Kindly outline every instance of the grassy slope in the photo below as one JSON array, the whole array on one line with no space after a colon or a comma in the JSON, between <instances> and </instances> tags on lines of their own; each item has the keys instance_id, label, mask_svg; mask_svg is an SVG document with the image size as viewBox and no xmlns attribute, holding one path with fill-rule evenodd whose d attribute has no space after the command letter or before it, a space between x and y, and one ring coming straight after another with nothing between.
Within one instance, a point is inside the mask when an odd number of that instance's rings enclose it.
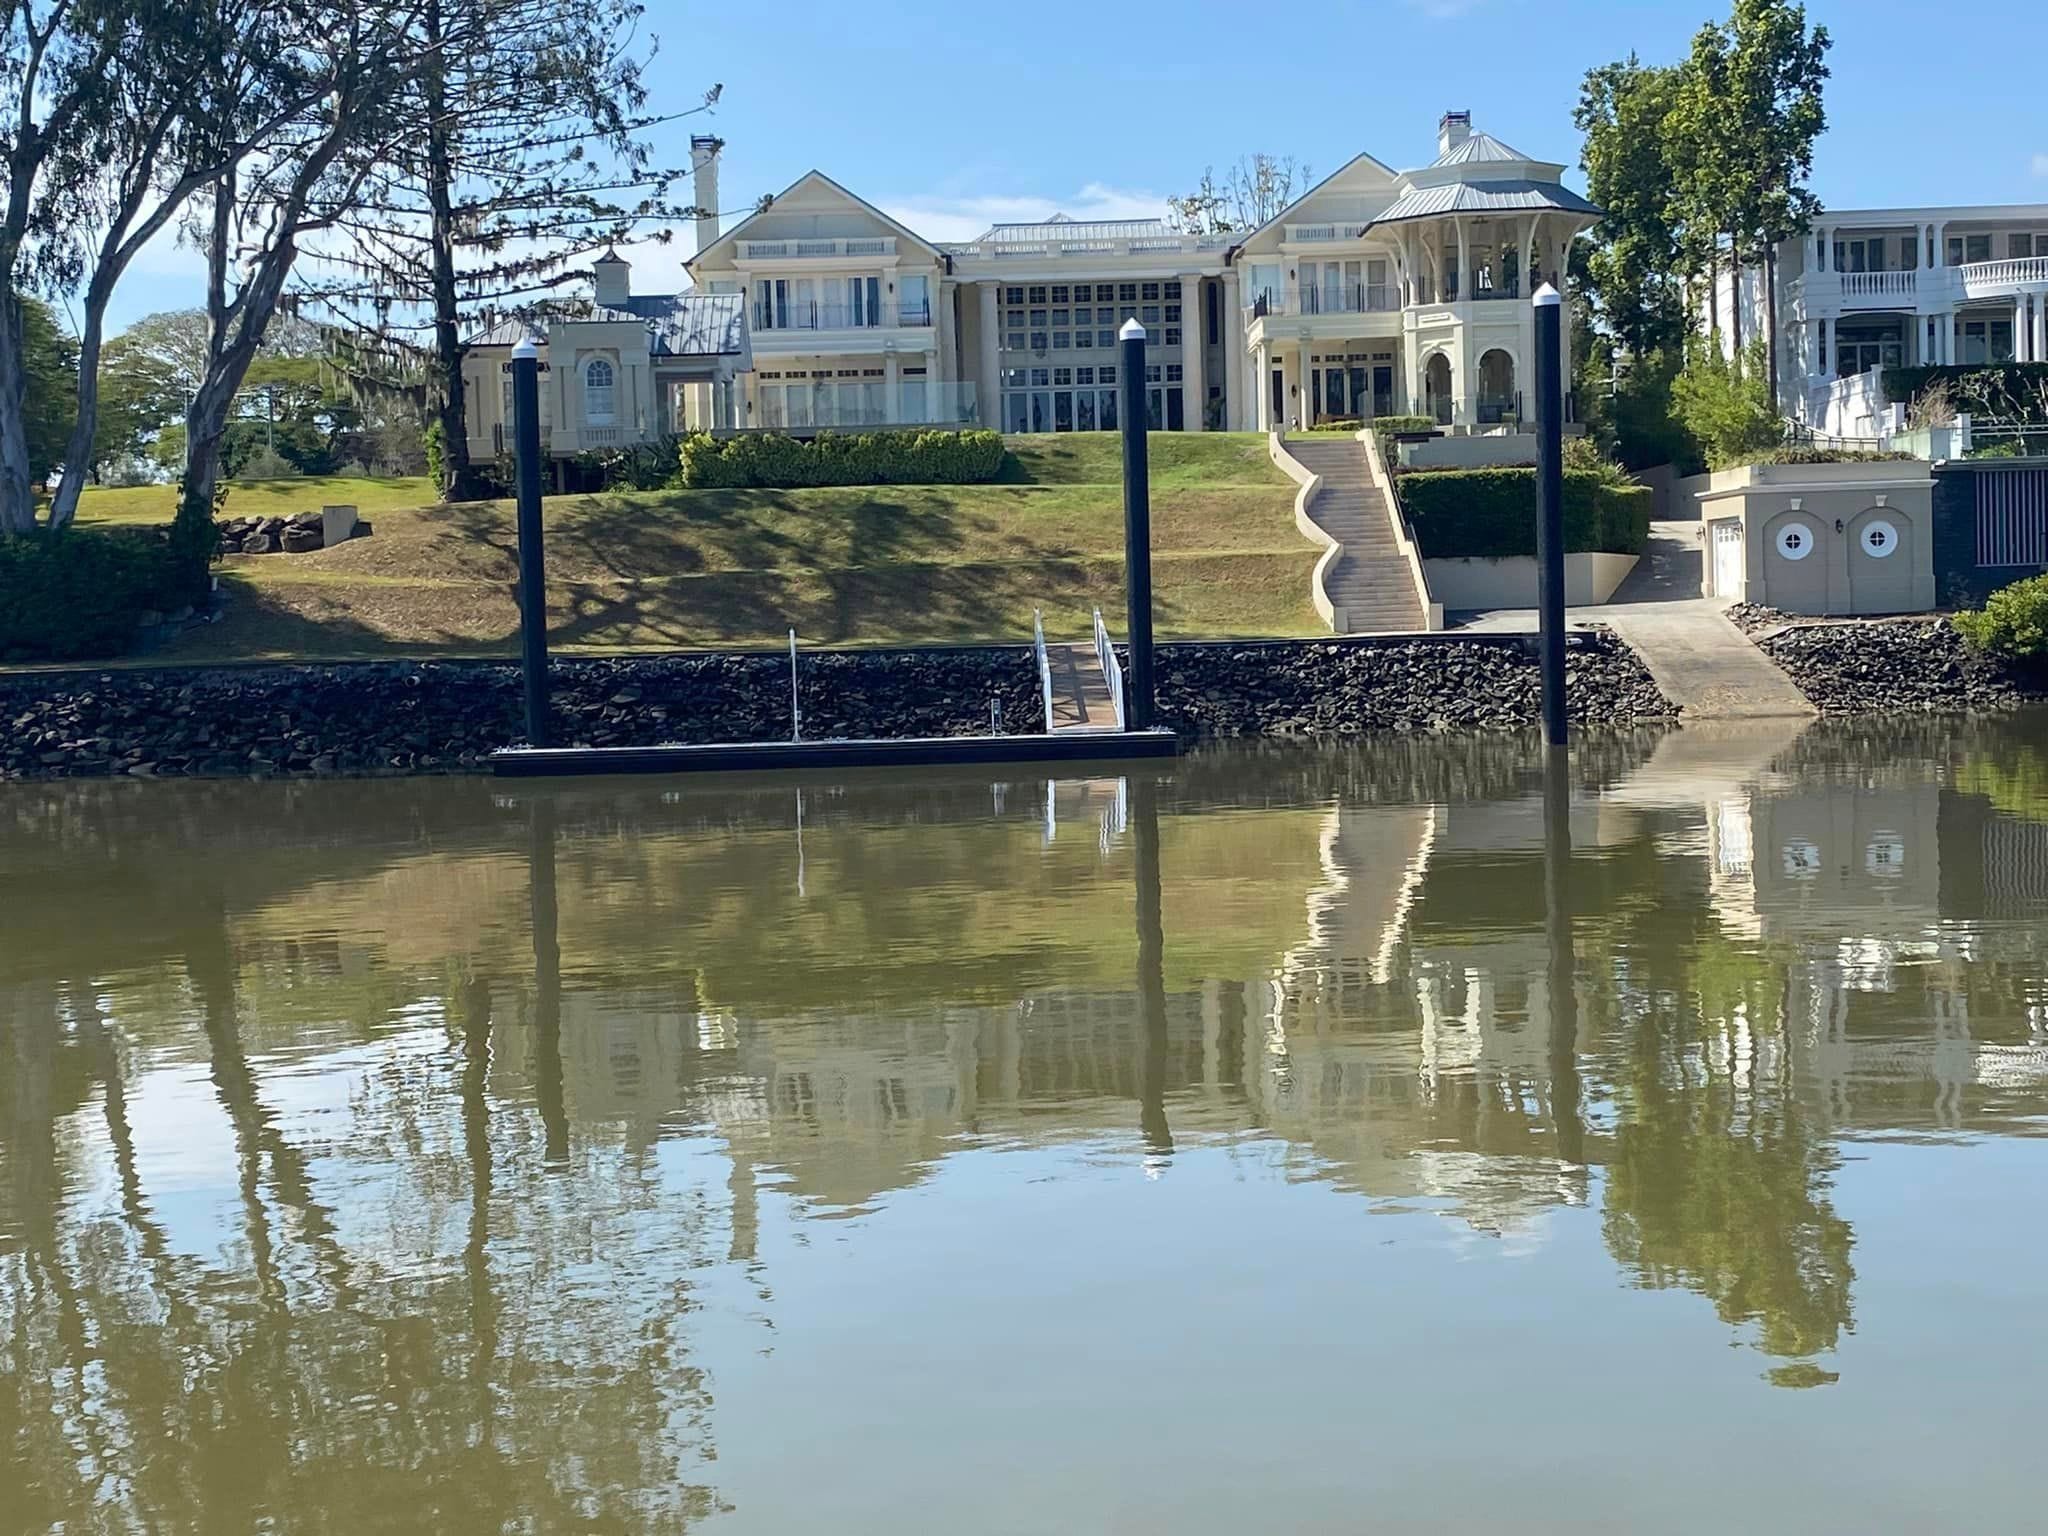
<instances>
[{"instance_id":1,"label":"grassy slope","mask_svg":"<svg viewBox=\"0 0 2048 1536\"><path fill-rule=\"evenodd\" d=\"M1050 633L1085 636L1094 604L1113 614L1122 602L1122 525L1118 439L1099 435L1016 439L1004 483L985 486L630 493L549 498L546 507L551 628L559 649L610 650L776 642L792 624L811 643L1024 639L1041 607ZM420 482L283 481L234 488L228 510L241 514L352 500L375 520L375 536L305 557L228 557L223 574L238 590L222 625L192 633L161 659L509 653L515 644L514 543L509 503L408 508ZM1318 627L1306 595L1314 554L1291 523L1292 485L1269 463L1259 437L1167 434L1152 439L1155 588L1163 634L1312 634ZM141 521L164 490L89 492L82 517Z\"/></svg>"}]
</instances>

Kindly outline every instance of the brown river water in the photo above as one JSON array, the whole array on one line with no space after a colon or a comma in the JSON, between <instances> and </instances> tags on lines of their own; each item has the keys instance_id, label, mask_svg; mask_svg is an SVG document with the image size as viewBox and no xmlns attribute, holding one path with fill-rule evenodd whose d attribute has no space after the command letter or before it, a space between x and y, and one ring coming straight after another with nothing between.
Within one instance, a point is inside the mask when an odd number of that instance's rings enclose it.
<instances>
[{"instance_id":1,"label":"brown river water","mask_svg":"<svg viewBox=\"0 0 2048 1536\"><path fill-rule=\"evenodd\" d=\"M2039 1528L2048 1132L2048 718L1681 734L1588 741L1546 793L1542 756L1520 741L1400 741L1329 750L1226 749L1118 777L934 775L505 786L480 779L283 784L91 783L0 788L0 1532L554 1532L1930 1531Z\"/></svg>"}]
</instances>

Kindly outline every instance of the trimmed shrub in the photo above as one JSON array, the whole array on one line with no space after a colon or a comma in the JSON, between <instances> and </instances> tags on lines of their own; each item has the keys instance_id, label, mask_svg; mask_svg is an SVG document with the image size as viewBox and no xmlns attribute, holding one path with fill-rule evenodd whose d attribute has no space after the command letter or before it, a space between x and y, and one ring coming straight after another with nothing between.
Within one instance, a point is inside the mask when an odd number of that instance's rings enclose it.
<instances>
[{"instance_id":1,"label":"trimmed shrub","mask_svg":"<svg viewBox=\"0 0 2048 1536\"><path fill-rule=\"evenodd\" d=\"M2048 661L2048 574L2023 580L1992 593L1982 611L1958 613L1954 618L1955 625L1975 649L2012 660Z\"/></svg>"},{"instance_id":2,"label":"trimmed shrub","mask_svg":"<svg viewBox=\"0 0 2048 1536\"><path fill-rule=\"evenodd\" d=\"M1499 558L1536 555L1536 470L1524 466L1468 470L1410 471L1397 475L1393 484L1425 558ZM1573 469L1564 474L1564 520L1567 552L1642 553L1647 544L1653 495L1647 487L1617 484L1599 471Z\"/></svg>"},{"instance_id":3,"label":"trimmed shrub","mask_svg":"<svg viewBox=\"0 0 2048 1536\"><path fill-rule=\"evenodd\" d=\"M775 433L752 433L720 439L702 432L684 439L680 452L684 485L690 489L905 484L963 484L992 482L1001 470L1005 454L1002 436L992 430L914 431L843 434L825 432L807 441Z\"/></svg>"},{"instance_id":4,"label":"trimmed shrub","mask_svg":"<svg viewBox=\"0 0 2048 1536\"><path fill-rule=\"evenodd\" d=\"M1788 443L1773 448L1745 455L1735 467L1755 467L1912 461L1916 456L1904 451L1866 450L1815 446L1810 444Z\"/></svg>"},{"instance_id":5,"label":"trimmed shrub","mask_svg":"<svg viewBox=\"0 0 2048 1536\"><path fill-rule=\"evenodd\" d=\"M1375 418L1371 423L1382 460L1390 469L1399 462L1396 440L1397 435L1426 433L1434 435L1441 429L1433 417L1419 415L1389 415Z\"/></svg>"},{"instance_id":6,"label":"trimmed shrub","mask_svg":"<svg viewBox=\"0 0 2048 1536\"><path fill-rule=\"evenodd\" d=\"M118 654L129 647L145 611L168 611L190 603L195 585L203 585L204 561L195 582L190 559L180 559L165 531L157 529L82 530L67 528L0 537L0 658L15 660L61 660Z\"/></svg>"}]
</instances>

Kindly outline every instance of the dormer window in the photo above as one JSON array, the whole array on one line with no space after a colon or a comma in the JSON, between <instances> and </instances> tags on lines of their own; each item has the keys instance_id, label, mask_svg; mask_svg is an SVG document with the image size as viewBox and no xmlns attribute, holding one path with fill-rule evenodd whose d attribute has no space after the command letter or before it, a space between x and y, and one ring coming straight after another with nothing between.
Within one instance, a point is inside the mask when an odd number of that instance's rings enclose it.
<instances>
[{"instance_id":1,"label":"dormer window","mask_svg":"<svg viewBox=\"0 0 2048 1536\"><path fill-rule=\"evenodd\" d=\"M587 363L584 374L584 417L587 424L609 424L615 420L615 372L610 362L600 357Z\"/></svg>"}]
</instances>

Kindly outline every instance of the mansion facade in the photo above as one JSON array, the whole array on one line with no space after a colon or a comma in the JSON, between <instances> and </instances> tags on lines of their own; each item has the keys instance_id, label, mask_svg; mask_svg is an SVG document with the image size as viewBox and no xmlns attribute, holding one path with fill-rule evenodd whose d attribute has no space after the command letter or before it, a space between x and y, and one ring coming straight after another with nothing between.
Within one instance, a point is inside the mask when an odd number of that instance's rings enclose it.
<instances>
[{"instance_id":1,"label":"mansion facade","mask_svg":"<svg viewBox=\"0 0 2048 1536\"><path fill-rule=\"evenodd\" d=\"M698 219L689 293L636 297L626 262L610 252L597 264L592 312L536 333L546 370L544 425L556 456L698 429L807 431L915 424L992 426L1010 433L1109 430L1119 427L1118 329L1133 317L1147 329L1146 412L1154 430L1264 430L1394 414L1426 414L1455 433L1510 428L1533 410L1534 288L1567 272L1569 245L1600 212L1562 184L1563 164L1531 159L1449 112L1439 124L1437 158L1418 170L1398 171L1362 153L1257 229L1210 235L1178 231L1159 219L995 225L971 243L932 242L816 170L727 230L714 213ZM511 321L474 339L468 369L471 453L491 455L506 441L510 349L526 329ZM693 141L697 206L716 209L719 140Z\"/></svg>"}]
</instances>

